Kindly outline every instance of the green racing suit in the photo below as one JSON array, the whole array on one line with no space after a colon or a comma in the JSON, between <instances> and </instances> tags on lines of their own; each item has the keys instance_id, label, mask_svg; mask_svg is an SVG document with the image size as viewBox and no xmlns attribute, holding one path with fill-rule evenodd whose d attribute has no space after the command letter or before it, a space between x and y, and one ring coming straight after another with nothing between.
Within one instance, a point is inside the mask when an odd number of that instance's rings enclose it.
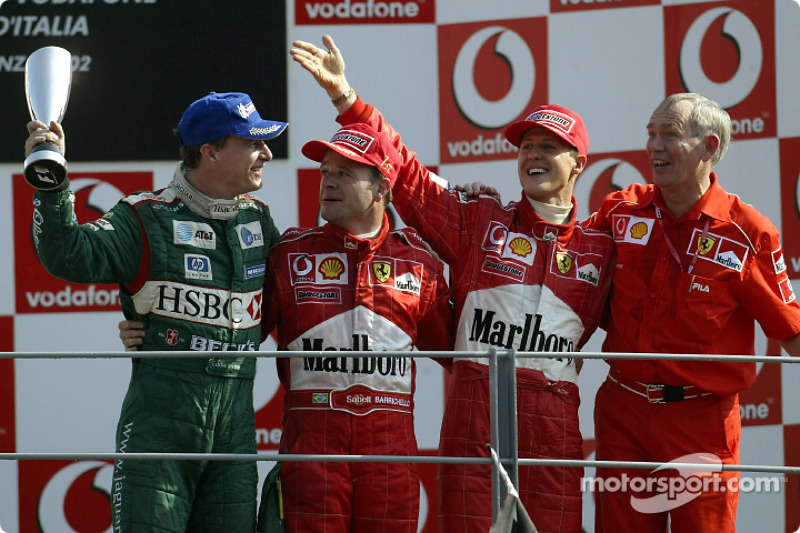
<instances>
[{"instance_id":1,"label":"green racing suit","mask_svg":"<svg viewBox=\"0 0 800 533\"><path fill-rule=\"evenodd\" d=\"M123 199L99 219L79 226L73 214L74 195L69 191L35 193L33 239L41 262L51 274L74 283L118 283L124 317L144 323L146 334L142 351L257 351L261 338L261 301L268 251L279 235L265 203L246 196L236 200L212 200L193 188L180 166L167 189L138 193ZM131 379L117 428L116 452L256 453L256 443L252 395L255 358L205 356L194 358L133 358ZM118 460L115 465L111 497L113 532L137 530L253 532L256 514L257 469L255 461Z\"/></svg>"}]
</instances>

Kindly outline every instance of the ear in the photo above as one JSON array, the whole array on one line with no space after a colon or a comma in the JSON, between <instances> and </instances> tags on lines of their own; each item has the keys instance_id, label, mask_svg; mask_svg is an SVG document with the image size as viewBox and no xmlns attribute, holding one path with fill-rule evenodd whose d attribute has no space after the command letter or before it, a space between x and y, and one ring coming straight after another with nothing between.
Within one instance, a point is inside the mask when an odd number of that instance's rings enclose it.
<instances>
[{"instance_id":1,"label":"ear","mask_svg":"<svg viewBox=\"0 0 800 533\"><path fill-rule=\"evenodd\" d=\"M378 182L373 194L374 201L381 202L388 193L390 189L390 182L386 177Z\"/></svg>"},{"instance_id":2,"label":"ear","mask_svg":"<svg viewBox=\"0 0 800 533\"><path fill-rule=\"evenodd\" d=\"M705 136L705 146L706 150L703 155L703 161L711 161L714 157L720 147L720 140L718 136L713 134Z\"/></svg>"},{"instance_id":3,"label":"ear","mask_svg":"<svg viewBox=\"0 0 800 533\"><path fill-rule=\"evenodd\" d=\"M217 157L215 148L210 144L205 144L200 147L201 155L202 153L203 157L215 161Z\"/></svg>"},{"instance_id":4,"label":"ear","mask_svg":"<svg viewBox=\"0 0 800 533\"><path fill-rule=\"evenodd\" d=\"M585 155L580 155L576 161L576 165L572 172L576 179L583 171L586 167L589 158Z\"/></svg>"}]
</instances>

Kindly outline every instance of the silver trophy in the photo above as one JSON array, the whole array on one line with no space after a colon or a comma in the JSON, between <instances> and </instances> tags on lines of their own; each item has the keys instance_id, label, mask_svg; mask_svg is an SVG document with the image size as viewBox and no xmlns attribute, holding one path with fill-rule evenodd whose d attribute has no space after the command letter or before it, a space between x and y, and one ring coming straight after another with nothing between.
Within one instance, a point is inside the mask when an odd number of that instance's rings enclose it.
<instances>
[{"instance_id":1,"label":"silver trophy","mask_svg":"<svg viewBox=\"0 0 800 533\"><path fill-rule=\"evenodd\" d=\"M70 92L72 73L71 53L60 47L50 46L38 49L27 58L25 69L25 91L30 115L34 120L38 120L49 126L51 121L61 122L67 107ZM24 177L31 186L41 190L49 190L57 188L67 177L67 162L55 143L45 142L34 147L31 154L24 160Z\"/></svg>"}]
</instances>

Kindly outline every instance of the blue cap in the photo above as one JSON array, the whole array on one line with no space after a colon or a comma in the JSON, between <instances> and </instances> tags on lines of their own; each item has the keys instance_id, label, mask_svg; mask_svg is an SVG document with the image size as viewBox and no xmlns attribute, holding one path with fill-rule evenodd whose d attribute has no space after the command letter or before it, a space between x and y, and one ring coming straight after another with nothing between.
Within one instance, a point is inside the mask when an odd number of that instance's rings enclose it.
<instances>
[{"instance_id":1,"label":"blue cap","mask_svg":"<svg viewBox=\"0 0 800 533\"><path fill-rule=\"evenodd\" d=\"M249 139L268 140L279 136L289 124L282 122L265 120L261 118L249 95L235 92L227 93L211 92L206 96L192 103L184 113L178 125L182 145L200 145L213 142L229 136L235 136Z\"/></svg>"}]
</instances>

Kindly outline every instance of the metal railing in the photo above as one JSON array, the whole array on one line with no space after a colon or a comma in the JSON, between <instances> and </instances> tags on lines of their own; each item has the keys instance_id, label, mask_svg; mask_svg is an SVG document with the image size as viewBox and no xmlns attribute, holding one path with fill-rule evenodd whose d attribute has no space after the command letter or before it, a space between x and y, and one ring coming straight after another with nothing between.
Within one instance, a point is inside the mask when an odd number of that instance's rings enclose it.
<instances>
[{"instance_id":1,"label":"metal railing","mask_svg":"<svg viewBox=\"0 0 800 533\"><path fill-rule=\"evenodd\" d=\"M495 450L513 485L518 488L519 466L546 466L657 469L666 466L690 470L709 470L709 464L697 463L614 461L519 458L517 437L516 358L544 358L568 356L575 359L630 360L661 360L741 362L800 364L800 358L773 356L756 356L709 354L660 354L585 352L517 352L512 349L505 350L491 349L485 352L460 351L446 352L379 352L382 356L387 355L421 358L486 358L489 370L490 392L490 446ZM397 462L427 464L479 464L492 465L492 509L495 517L507 494L506 486L491 457L459 457L437 456L280 454L271 452L259 452L255 454L159 453L81 453L16 452L0 454L0 460L174 460L348 462ZM210 352L151 351L147 352L0 352L0 359L96 359L205 358ZM296 358L330 357L330 352L308 351L270 352L213 352L214 358L268 357ZM714 464L715 470L785 474L800 474L800 466L745 464L736 465ZM375 351L347 352L347 357L365 358L377 356Z\"/></svg>"}]
</instances>

